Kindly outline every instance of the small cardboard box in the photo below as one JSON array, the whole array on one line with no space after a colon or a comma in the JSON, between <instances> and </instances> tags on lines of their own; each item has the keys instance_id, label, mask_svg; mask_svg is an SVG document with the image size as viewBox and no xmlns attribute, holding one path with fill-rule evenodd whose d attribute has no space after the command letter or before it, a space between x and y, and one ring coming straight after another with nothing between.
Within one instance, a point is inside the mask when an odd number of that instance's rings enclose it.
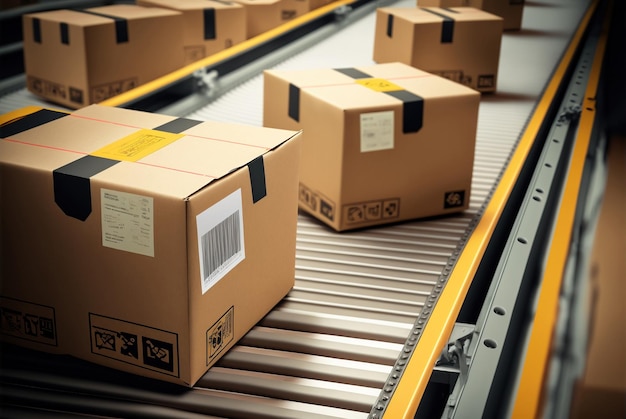
<instances>
[{"instance_id":1,"label":"small cardboard box","mask_svg":"<svg viewBox=\"0 0 626 419\"><path fill-rule=\"evenodd\" d=\"M378 65L344 69L266 70L264 74L264 126L304 130L300 174L299 206L336 230L340 231L462 211L468 207L470 192L480 93L462 85L401 63L387 63Z\"/></svg>"},{"instance_id":2,"label":"small cardboard box","mask_svg":"<svg viewBox=\"0 0 626 419\"><path fill-rule=\"evenodd\" d=\"M209 368L287 294L294 284L300 132L212 122L204 122L93 104L71 114L45 109L17 118L9 113L0 129L0 219L3 230L1 240L0 336L7 342L49 352L67 354L116 369L188 386L193 385Z\"/></svg>"},{"instance_id":3,"label":"small cardboard box","mask_svg":"<svg viewBox=\"0 0 626 419\"><path fill-rule=\"evenodd\" d=\"M39 96L72 109L76 109L93 103L97 103L176 70L184 65L183 44L183 18L181 13L171 10L120 4L79 10L57 10L23 15L24 59L28 90Z\"/></svg>"},{"instance_id":4,"label":"small cardboard box","mask_svg":"<svg viewBox=\"0 0 626 419\"><path fill-rule=\"evenodd\" d=\"M235 2L218 0L136 0L138 5L149 7L159 7L171 9L181 12L184 18L183 28L184 40L185 63L189 64L233 46L246 40L246 12L243 6Z\"/></svg>"},{"instance_id":5,"label":"small cardboard box","mask_svg":"<svg viewBox=\"0 0 626 419\"><path fill-rule=\"evenodd\" d=\"M288 22L293 19L306 13L314 8L320 7L329 2L325 0L232 0L246 7L247 13L247 38L253 38Z\"/></svg>"},{"instance_id":6,"label":"small cardboard box","mask_svg":"<svg viewBox=\"0 0 626 419\"><path fill-rule=\"evenodd\" d=\"M398 61L468 86L481 92L492 92L496 91L502 32L502 18L475 8L416 8L379 8L376 13L375 36L373 52L373 60L378 63L393 62Z\"/></svg>"},{"instance_id":7,"label":"small cardboard box","mask_svg":"<svg viewBox=\"0 0 626 419\"><path fill-rule=\"evenodd\" d=\"M520 30L522 25L523 17L523 13L525 0L417 0L416 4L420 7L440 7L444 8L455 7L475 7L496 15L503 18L503 28L505 31L512 30Z\"/></svg>"}]
</instances>

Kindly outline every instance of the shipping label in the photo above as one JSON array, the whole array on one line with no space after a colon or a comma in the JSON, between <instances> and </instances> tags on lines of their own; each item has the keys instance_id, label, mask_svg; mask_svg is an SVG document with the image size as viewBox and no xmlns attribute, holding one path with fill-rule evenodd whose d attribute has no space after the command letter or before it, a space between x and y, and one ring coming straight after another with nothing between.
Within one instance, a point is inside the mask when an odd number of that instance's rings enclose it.
<instances>
[{"instance_id":1,"label":"shipping label","mask_svg":"<svg viewBox=\"0 0 626 419\"><path fill-rule=\"evenodd\" d=\"M367 152L394 149L394 111L382 111L380 112L374 112L364 113L360 115L360 152Z\"/></svg>"},{"instance_id":2,"label":"shipping label","mask_svg":"<svg viewBox=\"0 0 626 419\"><path fill-rule=\"evenodd\" d=\"M154 215L153 198L145 196L101 188L101 212L102 246L147 256L154 257Z\"/></svg>"}]
</instances>

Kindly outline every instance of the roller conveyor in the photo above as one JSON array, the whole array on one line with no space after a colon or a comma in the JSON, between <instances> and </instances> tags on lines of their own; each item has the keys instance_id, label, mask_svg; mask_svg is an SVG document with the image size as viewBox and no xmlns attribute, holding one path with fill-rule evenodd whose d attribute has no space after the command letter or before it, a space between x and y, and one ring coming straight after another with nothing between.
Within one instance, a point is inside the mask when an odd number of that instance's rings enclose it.
<instances>
[{"instance_id":1,"label":"roller conveyor","mask_svg":"<svg viewBox=\"0 0 626 419\"><path fill-rule=\"evenodd\" d=\"M537 111L541 111L546 90L568 54L595 2L584 0L569 1L547 0L526 3L523 31L504 33L497 94L482 96L481 100L470 209L460 214L337 234L305 214L299 214L296 250L296 284L291 292L190 390L110 370L65 357L42 354L4 346L2 373L3 417L149 417L318 418L413 417L422 397L433 397L425 388L432 371L420 371L417 375L407 364L422 353L432 355L441 352L454 326L455 318L443 325L429 316L448 302L440 296L446 291L464 298L465 292L450 290L459 284L448 279L463 266L458 266L469 239L485 235L483 224L493 216L489 205L515 155ZM371 53L376 2L370 2L352 11L341 8L340 18L278 50L216 81L217 96L209 100L201 93L194 93L176 102L169 103L158 111L185 117L257 125L262 125L262 68L342 67L373 64ZM33 104L47 106L22 88L5 89L0 101L0 113ZM383 5L411 6L415 3L404 0ZM393 400L402 400L401 416ZM407 397L406 388L421 389ZM215 83L210 74L200 81ZM416 330L420 331L427 338L416 339ZM459 311L459 303L449 311Z\"/></svg>"}]
</instances>

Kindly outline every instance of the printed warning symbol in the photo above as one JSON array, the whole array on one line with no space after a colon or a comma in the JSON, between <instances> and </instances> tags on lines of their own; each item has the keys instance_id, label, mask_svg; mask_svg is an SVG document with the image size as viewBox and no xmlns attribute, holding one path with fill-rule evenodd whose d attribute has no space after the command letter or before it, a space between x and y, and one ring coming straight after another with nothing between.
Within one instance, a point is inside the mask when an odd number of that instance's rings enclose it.
<instances>
[{"instance_id":1,"label":"printed warning symbol","mask_svg":"<svg viewBox=\"0 0 626 419\"><path fill-rule=\"evenodd\" d=\"M38 316L36 316L28 314L24 315L24 325L25 331L24 329L25 334L32 336L38 336L39 332L39 320Z\"/></svg>"},{"instance_id":2,"label":"printed warning symbol","mask_svg":"<svg viewBox=\"0 0 626 419\"><path fill-rule=\"evenodd\" d=\"M452 208L461 207L465 204L465 193L464 189L459 191L452 191L444 193L444 209Z\"/></svg>"},{"instance_id":3,"label":"printed warning symbol","mask_svg":"<svg viewBox=\"0 0 626 419\"><path fill-rule=\"evenodd\" d=\"M382 218L387 219L397 218L399 215L400 199L391 199L383 201L382 209L383 208L382 214Z\"/></svg>"},{"instance_id":4,"label":"printed warning symbol","mask_svg":"<svg viewBox=\"0 0 626 419\"><path fill-rule=\"evenodd\" d=\"M329 202L323 199L320 199L320 213L332 222L334 219L334 205L333 205Z\"/></svg>"},{"instance_id":5,"label":"printed warning symbol","mask_svg":"<svg viewBox=\"0 0 626 419\"><path fill-rule=\"evenodd\" d=\"M347 208L347 212L346 221L349 223L356 223L365 221L365 214L364 209L362 205L352 205L354 206L350 206Z\"/></svg>"},{"instance_id":6,"label":"printed warning symbol","mask_svg":"<svg viewBox=\"0 0 626 419\"><path fill-rule=\"evenodd\" d=\"M382 202L373 202L364 204L364 211L365 219L369 221L374 220L379 220L382 216Z\"/></svg>"},{"instance_id":7,"label":"printed warning symbol","mask_svg":"<svg viewBox=\"0 0 626 419\"><path fill-rule=\"evenodd\" d=\"M3 331L18 332L22 332L22 314L20 311L12 310L7 308L3 308L2 311L2 323L1 323Z\"/></svg>"},{"instance_id":8,"label":"printed warning symbol","mask_svg":"<svg viewBox=\"0 0 626 419\"><path fill-rule=\"evenodd\" d=\"M4 297L0 297L0 329L2 333L27 340L34 341L50 345L56 345L56 339L54 315L54 310L50 307L12 299Z\"/></svg>"},{"instance_id":9,"label":"printed warning symbol","mask_svg":"<svg viewBox=\"0 0 626 419\"><path fill-rule=\"evenodd\" d=\"M156 368L169 371L173 371L173 347L170 343L161 341L154 339L143 337L142 341L144 364Z\"/></svg>"},{"instance_id":10,"label":"printed warning symbol","mask_svg":"<svg viewBox=\"0 0 626 419\"><path fill-rule=\"evenodd\" d=\"M115 334L117 333L107 330L103 329L99 329L95 331L95 347L101 350L103 349L111 351L116 352L116 343Z\"/></svg>"},{"instance_id":11,"label":"printed warning symbol","mask_svg":"<svg viewBox=\"0 0 626 419\"><path fill-rule=\"evenodd\" d=\"M477 84L478 88L491 88L495 87L495 79L494 75L479 75L478 78L478 82Z\"/></svg>"},{"instance_id":12,"label":"printed warning symbol","mask_svg":"<svg viewBox=\"0 0 626 419\"><path fill-rule=\"evenodd\" d=\"M312 211L317 212L319 199L317 195L304 185L300 183L299 188L299 201L309 207Z\"/></svg>"},{"instance_id":13,"label":"printed warning symbol","mask_svg":"<svg viewBox=\"0 0 626 419\"><path fill-rule=\"evenodd\" d=\"M211 359L225 348L234 340L234 307L230 307L228 311L222 315L222 317L207 330L207 366Z\"/></svg>"},{"instance_id":14,"label":"printed warning symbol","mask_svg":"<svg viewBox=\"0 0 626 419\"><path fill-rule=\"evenodd\" d=\"M121 343L120 348L120 353L123 355L129 356L133 358L138 359L138 354L137 335L129 333L119 332L118 337Z\"/></svg>"}]
</instances>

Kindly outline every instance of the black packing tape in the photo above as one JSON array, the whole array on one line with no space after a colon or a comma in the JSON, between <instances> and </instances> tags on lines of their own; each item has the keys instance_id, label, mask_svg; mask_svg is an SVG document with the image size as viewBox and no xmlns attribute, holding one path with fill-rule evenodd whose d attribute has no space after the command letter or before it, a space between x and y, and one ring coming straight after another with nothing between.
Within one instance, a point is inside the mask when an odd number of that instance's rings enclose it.
<instances>
[{"instance_id":1,"label":"black packing tape","mask_svg":"<svg viewBox=\"0 0 626 419\"><path fill-rule=\"evenodd\" d=\"M60 39L62 44L69 45L70 41L69 36L69 25L66 23L60 23Z\"/></svg>"},{"instance_id":2,"label":"black packing tape","mask_svg":"<svg viewBox=\"0 0 626 419\"><path fill-rule=\"evenodd\" d=\"M293 119L299 123L299 116L300 94L300 88L290 83L289 85L288 100L288 115Z\"/></svg>"},{"instance_id":3,"label":"black packing tape","mask_svg":"<svg viewBox=\"0 0 626 419\"><path fill-rule=\"evenodd\" d=\"M424 8L423 10L430 13L443 18L441 36L441 43L452 43L454 35L454 20L450 17L432 10Z\"/></svg>"},{"instance_id":4,"label":"black packing tape","mask_svg":"<svg viewBox=\"0 0 626 419\"><path fill-rule=\"evenodd\" d=\"M35 43L40 43L42 42L41 29L41 22L39 18L33 18L32 21L33 38Z\"/></svg>"},{"instance_id":5,"label":"black packing tape","mask_svg":"<svg viewBox=\"0 0 626 419\"><path fill-rule=\"evenodd\" d=\"M393 36L393 31L394 15L390 14L388 14L387 18L387 22L386 33L387 37L392 38Z\"/></svg>"},{"instance_id":6,"label":"black packing tape","mask_svg":"<svg viewBox=\"0 0 626 419\"><path fill-rule=\"evenodd\" d=\"M59 112L46 109L42 109L10 122L1 126L0 127L0 138L7 138L19 133L55 120L68 115L67 113Z\"/></svg>"},{"instance_id":7,"label":"black packing tape","mask_svg":"<svg viewBox=\"0 0 626 419\"><path fill-rule=\"evenodd\" d=\"M385 91L383 92L398 99L403 102L403 133L409 133L418 132L421 128L423 124L423 118L424 102L423 98L406 90L395 90L391 91ZM349 76L357 79L364 78L372 78L372 76L353 68L344 68L342 69L335 69L338 71Z\"/></svg>"},{"instance_id":8,"label":"black packing tape","mask_svg":"<svg viewBox=\"0 0 626 419\"><path fill-rule=\"evenodd\" d=\"M86 13L114 20L116 36L116 43L125 43L129 41L128 24L127 19L109 15L92 11L86 10L76 10L79 12Z\"/></svg>"},{"instance_id":9,"label":"black packing tape","mask_svg":"<svg viewBox=\"0 0 626 419\"><path fill-rule=\"evenodd\" d=\"M87 155L53 171L53 180L54 196L55 202L65 214L84 222L92 212L90 182L90 178L96 174L118 163L120 161Z\"/></svg>"},{"instance_id":10,"label":"black packing tape","mask_svg":"<svg viewBox=\"0 0 626 419\"><path fill-rule=\"evenodd\" d=\"M154 130L177 134L181 133L186 130L203 122L201 121L184 118L178 118L173 120L158 127L154 128Z\"/></svg>"},{"instance_id":11,"label":"black packing tape","mask_svg":"<svg viewBox=\"0 0 626 419\"><path fill-rule=\"evenodd\" d=\"M422 128L423 122L424 101L423 98L406 90L398 90L385 92L403 102L403 133L410 133L417 132Z\"/></svg>"},{"instance_id":12,"label":"black packing tape","mask_svg":"<svg viewBox=\"0 0 626 419\"><path fill-rule=\"evenodd\" d=\"M247 164L249 170L252 193L253 203L256 203L267 195L266 182L263 156L259 156Z\"/></svg>"},{"instance_id":13,"label":"black packing tape","mask_svg":"<svg viewBox=\"0 0 626 419\"><path fill-rule=\"evenodd\" d=\"M212 40L216 38L216 23L215 8L206 8L203 10L204 30L204 40Z\"/></svg>"}]
</instances>

